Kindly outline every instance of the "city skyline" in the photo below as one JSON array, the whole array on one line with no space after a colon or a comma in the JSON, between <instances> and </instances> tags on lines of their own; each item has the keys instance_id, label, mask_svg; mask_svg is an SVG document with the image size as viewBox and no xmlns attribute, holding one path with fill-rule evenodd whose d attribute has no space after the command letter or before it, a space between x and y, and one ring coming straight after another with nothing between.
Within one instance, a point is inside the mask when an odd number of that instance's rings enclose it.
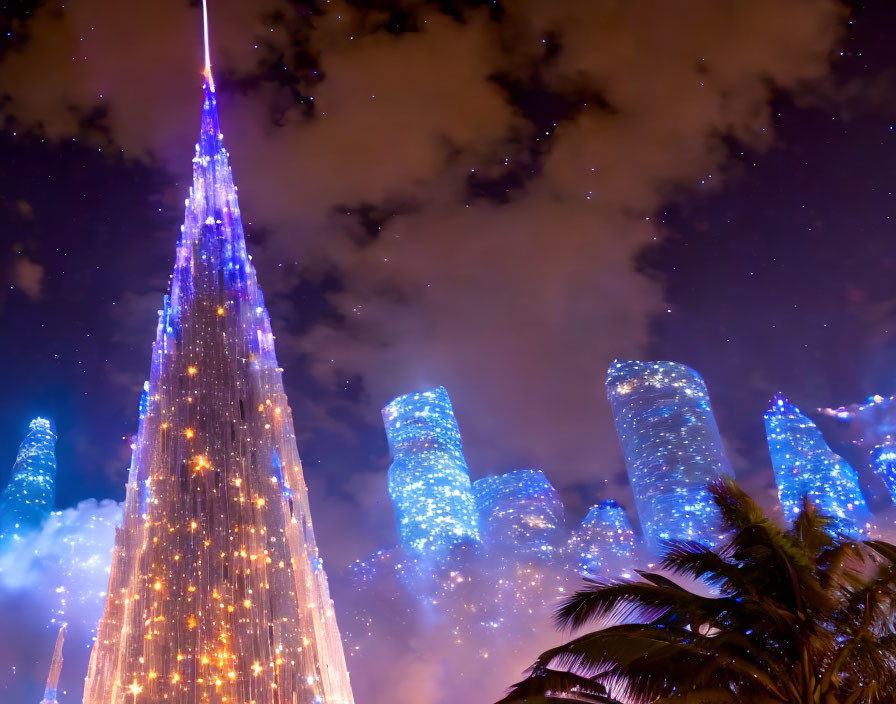
<instances>
[{"instance_id":1,"label":"city skyline","mask_svg":"<svg viewBox=\"0 0 896 704\"><path fill-rule=\"evenodd\" d=\"M454 622L453 631L459 643L479 639L490 644L492 636L510 627L512 614L527 614L531 617L549 613L551 601L570 587L573 573L564 573L566 564L585 577L603 579L630 576L643 558L623 507L612 499L591 507L578 529L573 527L565 548L560 544L564 509L554 489L541 471L531 469L486 476L472 484L482 534L481 555L469 550L478 547L478 541L471 542L439 564L430 559L403 565L394 562L394 556L383 553L385 560L378 568L371 562L361 570L373 568L369 573L360 572L359 588L380 590L392 569L405 589L420 592L421 603L441 604L427 616L439 622ZM849 516L838 510L837 497L862 495L853 470L832 452L813 423L783 398L777 397L766 417L770 452L779 472L782 457L801 455L793 466L801 468L789 482L783 471L780 486L785 516L799 488L809 488L810 498L818 496L821 509L834 515L836 529L851 533ZM432 422L442 427L446 416L431 412L434 399L441 403L443 411L451 408L445 388L411 393L395 400L423 424L412 430L414 440L402 446L406 461L412 464L415 456L426 459L439 444L433 443ZM483 586L495 582L495 599L477 605L478 616L470 622L461 604L475 604L474 585ZM150 387L147 383L139 403L141 421L151 411ZM453 448L461 448L457 421L450 412L448 425ZM348 641L362 656L371 646L352 632ZM140 511L147 510L147 491L140 490ZM497 560L491 567L480 559L493 552ZM396 421L396 413L384 413L384 424ZM367 622L369 616L355 613L352 618ZM640 362L636 365L666 365L670 363ZM274 479L283 469L274 462ZM882 404L886 400L876 396L872 403ZM877 530L868 523L861 532ZM791 436L787 448L781 441ZM423 442L417 442L423 427ZM132 689L140 687L135 678Z\"/></svg>"},{"instance_id":2,"label":"city skyline","mask_svg":"<svg viewBox=\"0 0 896 704\"><path fill-rule=\"evenodd\" d=\"M541 470L520 469L498 474L489 473L469 483L478 518L477 530L484 534L474 538L469 534L460 533L460 541L469 537L474 543L485 539L486 525L493 519L496 526L502 522L503 540L513 531L519 532L523 526L522 516L527 508L547 513L547 523L538 523L538 529L549 533L558 529L565 521L565 509L555 489ZM459 429L446 388L440 387L427 391L408 392L396 398L382 410L387 431L404 440L400 451L405 459L418 457L420 466L429 465L429 449L442 449L434 439L438 435L449 437L448 452L461 461L465 472L469 473L463 455ZM811 444L832 459L823 462L844 462L854 473L860 469L831 450L824 437L808 417L778 394L764 417L767 429L778 427L778 435L787 435L776 418L788 415L797 420L799 427L809 431ZM31 422L15 464L32 467L36 458L53 457L34 445L47 446L46 438L56 439L51 421L39 418ZM869 453L871 466L889 487L893 479L893 451L884 439L883 444L873 445L878 435L873 434L859 441L863 445L873 444ZM866 408L887 407L891 399L875 396L865 405L856 405L851 412L844 409L817 409L819 413L836 417L841 423ZM583 523L587 524L601 509L624 509L616 499L606 499L588 508ZM415 428L396 434L399 412L415 419ZM139 417L143 420L149 403L147 382L140 398ZM780 440L769 435L773 464L781 465L774 455L784 452L773 444ZM49 517L51 504L45 496L41 502L41 521ZM676 365L671 362L631 362L637 365ZM3 491L9 493L16 489L16 482L12 478ZM141 510L145 510L149 492L141 493ZM22 533L37 530L40 522L32 522ZM853 475L851 491L863 493ZM52 482L47 483L42 476L40 484L52 494ZM788 485L784 491L795 496L800 492ZM790 501L784 515L796 510ZM422 475L431 474L429 466L424 466ZM433 403L441 408L441 412L433 412ZM810 490L804 491L810 496L821 493Z\"/></svg>"}]
</instances>

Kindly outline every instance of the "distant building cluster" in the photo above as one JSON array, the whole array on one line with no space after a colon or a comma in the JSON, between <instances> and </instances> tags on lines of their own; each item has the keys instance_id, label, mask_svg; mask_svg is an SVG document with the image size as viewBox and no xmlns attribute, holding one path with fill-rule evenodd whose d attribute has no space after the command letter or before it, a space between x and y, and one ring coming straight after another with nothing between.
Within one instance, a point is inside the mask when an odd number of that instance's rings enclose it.
<instances>
[{"instance_id":1,"label":"distant building cluster","mask_svg":"<svg viewBox=\"0 0 896 704\"><path fill-rule=\"evenodd\" d=\"M388 484L401 545L355 565L355 576L367 583L388 564L419 594L441 589L436 577L461 554L468 573L476 555L487 565L500 568L499 581L529 580L523 591L544 580L533 577L533 571L549 571L566 579L627 577L643 551L623 506L611 498L591 507L582 523L568 530L560 495L540 469L520 469L471 481L458 423L445 387L400 396L383 408L383 418L393 462L389 469ZM698 540L715 544L724 538L707 485L732 474L711 409L706 385L696 372L683 365L668 362L615 362L608 372L607 387L649 555L668 539ZM448 576L456 581L458 570L449 570Z\"/></svg>"},{"instance_id":2,"label":"distant building cluster","mask_svg":"<svg viewBox=\"0 0 896 704\"><path fill-rule=\"evenodd\" d=\"M636 535L624 506L611 497L591 507L580 524L568 526L561 497L542 470L527 468L471 480L460 431L447 391L443 387L399 396L382 410L392 461L387 482L401 543L354 564L352 572L356 588L404 591L404 611L389 618L425 620L449 628L457 645L489 643L488 634L534 621L512 618L517 613L548 615L557 598L581 586L581 579L631 578L637 565L657 557L668 540L685 540L719 547L727 539L708 485L734 475L725 451L703 379L692 368L673 362L615 361L608 370L606 386L642 532ZM816 423L782 397L776 397L764 417L770 454L785 520L793 521L806 498L832 519L831 530L856 538L874 533L875 526L855 468L829 447ZM896 403L887 423L865 424L880 430L868 453L875 472L896 498ZM349 629L353 649L375 630L378 614L359 614ZM841 422L870 411L862 409L827 411ZM880 417L884 400L876 398L874 411Z\"/></svg>"},{"instance_id":3,"label":"distant building cluster","mask_svg":"<svg viewBox=\"0 0 896 704\"><path fill-rule=\"evenodd\" d=\"M564 510L559 494L541 470L521 469L498 475L488 475L472 483L464 454L459 427L446 388L439 388L398 397L383 409L383 417L393 461L389 469L388 485L397 524L405 566L409 562L420 567L408 568L410 575L433 574L457 546L468 546L467 552L490 556L489 563L508 557L515 562L579 565L580 556L571 554L577 544L566 532ZM597 541L605 540L608 552L629 563L634 559L635 542L623 509L617 504L618 512L606 513L595 506L582 528ZM356 570L363 574L369 565L359 562Z\"/></svg>"}]
</instances>

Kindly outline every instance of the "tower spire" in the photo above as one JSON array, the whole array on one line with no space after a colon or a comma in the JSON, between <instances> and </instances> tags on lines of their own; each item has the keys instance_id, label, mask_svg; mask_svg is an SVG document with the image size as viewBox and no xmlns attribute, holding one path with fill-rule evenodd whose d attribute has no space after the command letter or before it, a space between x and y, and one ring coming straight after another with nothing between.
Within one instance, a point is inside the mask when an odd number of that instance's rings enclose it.
<instances>
[{"instance_id":1,"label":"tower spire","mask_svg":"<svg viewBox=\"0 0 896 704\"><path fill-rule=\"evenodd\" d=\"M44 698L40 704L57 704L57 691L62 665L62 650L66 626L63 624L58 634L50 669L45 690Z\"/></svg>"},{"instance_id":2,"label":"tower spire","mask_svg":"<svg viewBox=\"0 0 896 704\"><path fill-rule=\"evenodd\" d=\"M214 92L214 84L211 67L209 39L209 26L208 19L207 0L203 0L202 4L203 18L204 55L205 63L204 74L209 84L210 89Z\"/></svg>"},{"instance_id":3,"label":"tower spire","mask_svg":"<svg viewBox=\"0 0 896 704\"><path fill-rule=\"evenodd\" d=\"M121 528L117 531L106 602L85 680L83 704L200 704L204 702L253 702L257 704L353 704L353 697L327 578L317 549L292 417L276 355L270 319L246 245L235 185L219 125L209 52L207 6L203 1L205 73L200 134L193 161L193 175L168 295L163 299L132 459Z\"/></svg>"}]
</instances>

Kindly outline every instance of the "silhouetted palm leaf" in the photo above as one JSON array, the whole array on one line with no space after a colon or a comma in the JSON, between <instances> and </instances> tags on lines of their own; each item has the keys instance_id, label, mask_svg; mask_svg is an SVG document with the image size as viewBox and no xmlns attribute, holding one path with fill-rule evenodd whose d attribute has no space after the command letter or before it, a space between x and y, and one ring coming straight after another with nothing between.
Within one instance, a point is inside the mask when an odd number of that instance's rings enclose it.
<instances>
[{"instance_id":1,"label":"silhouetted palm leaf","mask_svg":"<svg viewBox=\"0 0 896 704\"><path fill-rule=\"evenodd\" d=\"M540 655L526 679L514 686L501 704L542 704L566 702L610 702L610 696L634 704L884 704L896 701L896 546L876 540L863 544L830 534L831 521L807 502L789 531L776 526L734 482L726 481L710 487L731 538L717 551L695 542L666 542L661 566L667 574L638 571L639 580L586 580L584 587L563 601L554 616L559 627L573 629L603 621L613 624L580 636ZM712 596L698 594L674 581L673 575L698 580L714 590Z\"/></svg>"}]
</instances>

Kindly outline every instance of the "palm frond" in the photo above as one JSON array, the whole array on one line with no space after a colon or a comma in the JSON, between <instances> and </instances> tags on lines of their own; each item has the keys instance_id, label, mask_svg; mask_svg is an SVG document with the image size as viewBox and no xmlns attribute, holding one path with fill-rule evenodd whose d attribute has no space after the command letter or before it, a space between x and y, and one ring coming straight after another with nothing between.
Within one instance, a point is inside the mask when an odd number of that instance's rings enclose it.
<instances>
[{"instance_id":1,"label":"palm frond","mask_svg":"<svg viewBox=\"0 0 896 704\"><path fill-rule=\"evenodd\" d=\"M524 680L515 685L501 704L565 704L572 702L609 703L612 697L630 704L802 704L806 702L850 704L892 704L896 683L896 545L879 541L856 542L844 535L831 535L832 521L807 500L791 530L780 529L734 481L723 481L710 488L730 533L726 544L717 551L696 542L671 541L665 544L661 567L667 574L638 570L639 580L592 580L562 602L554 615L558 627L573 629L604 620L603 627L541 653ZM692 579L718 589L719 596L702 595L676 581L676 577Z\"/></svg>"},{"instance_id":2,"label":"palm frond","mask_svg":"<svg viewBox=\"0 0 896 704\"><path fill-rule=\"evenodd\" d=\"M539 704L551 702L567 702L574 701L601 704L620 704L608 696L606 688L601 684L592 678L584 677L568 671L553 670L544 668L532 673L525 679L513 685L504 699L500 700L497 704Z\"/></svg>"},{"instance_id":3,"label":"palm frond","mask_svg":"<svg viewBox=\"0 0 896 704\"><path fill-rule=\"evenodd\" d=\"M586 580L586 586L562 601L555 613L555 621L560 628L575 629L588 623L611 615L618 620L626 620L634 617L651 620L673 611L684 619L698 622L711 619L717 608L716 599L699 595L676 586L672 587L643 581L622 580L606 581Z\"/></svg>"}]
</instances>

